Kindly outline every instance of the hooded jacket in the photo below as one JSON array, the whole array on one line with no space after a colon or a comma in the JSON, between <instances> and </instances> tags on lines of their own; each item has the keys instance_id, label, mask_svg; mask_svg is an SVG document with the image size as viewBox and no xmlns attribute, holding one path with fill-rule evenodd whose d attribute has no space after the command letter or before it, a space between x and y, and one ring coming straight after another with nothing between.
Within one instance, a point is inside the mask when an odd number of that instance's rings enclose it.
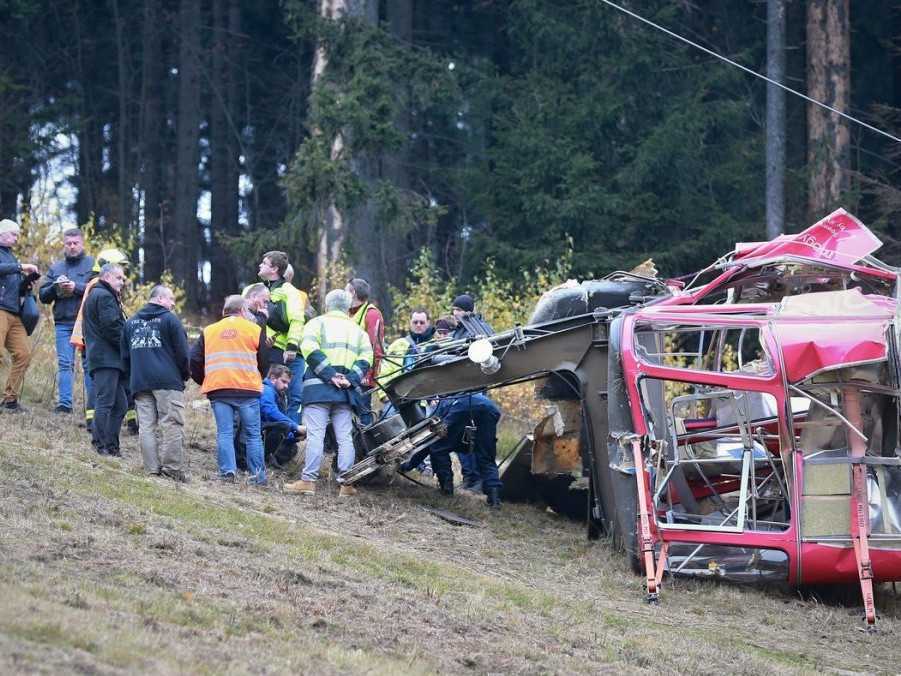
<instances>
[{"instance_id":1,"label":"hooded jacket","mask_svg":"<svg viewBox=\"0 0 901 676\"><path fill-rule=\"evenodd\" d=\"M122 330L125 322L125 318L119 297L105 281L99 280L89 293L83 305L83 327L89 373L101 368L114 368L124 371L125 367L122 360L120 347Z\"/></svg>"},{"instance_id":2,"label":"hooded jacket","mask_svg":"<svg viewBox=\"0 0 901 676\"><path fill-rule=\"evenodd\" d=\"M176 315L164 307L155 303L148 303L126 322L122 333L121 350L123 362L130 371L130 389L134 394L156 390L184 390L184 382L189 377L188 346L185 330Z\"/></svg>"},{"instance_id":3,"label":"hooded jacket","mask_svg":"<svg viewBox=\"0 0 901 676\"><path fill-rule=\"evenodd\" d=\"M43 304L53 304L53 315L55 323L74 323L78 313L87 285L93 274L94 258L83 253L79 256L74 258L65 258L52 264L39 290L39 298ZM72 296L63 296L59 294L59 287L56 283L56 279L63 275L76 284Z\"/></svg>"}]
</instances>

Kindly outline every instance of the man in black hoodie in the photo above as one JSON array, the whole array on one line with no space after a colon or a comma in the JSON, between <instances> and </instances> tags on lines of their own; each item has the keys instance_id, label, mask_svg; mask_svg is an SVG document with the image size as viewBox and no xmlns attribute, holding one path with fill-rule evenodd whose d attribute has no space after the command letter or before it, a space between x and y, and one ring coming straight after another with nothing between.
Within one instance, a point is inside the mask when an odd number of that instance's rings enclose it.
<instances>
[{"instance_id":1,"label":"man in black hoodie","mask_svg":"<svg viewBox=\"0 0 901 676\"><path fill-rule=\"evenodd\" d=\"M177 481L187 482L183 442L184 381L189 377L188 347L186 333L180 321L172 311L176 301L173 292L163 285L156 285L151 291L149 302L125 323L121 341L122 358L130 373L130 388L134 395L138 418L139 438L145 471L151 474L167 476Z\"/></svg>"},{"instance_id":2,"label":"man in black hoodie","mask_svg":"<svg viewBox=\"0 0 901 676\"><path fill-rule=\"evenodd\" d=\"M88 368L93 381L95 396L95 412L92 430L92 442L98 454L119 457L119 431L127 409L127 398L125 386L126 368L121 357L121 337L125 319L119 295L125 283L124 269L119 265L108 263L101 267L98 281L89 292L83 308L83 328Z\"/></svg>"}]
</instances>

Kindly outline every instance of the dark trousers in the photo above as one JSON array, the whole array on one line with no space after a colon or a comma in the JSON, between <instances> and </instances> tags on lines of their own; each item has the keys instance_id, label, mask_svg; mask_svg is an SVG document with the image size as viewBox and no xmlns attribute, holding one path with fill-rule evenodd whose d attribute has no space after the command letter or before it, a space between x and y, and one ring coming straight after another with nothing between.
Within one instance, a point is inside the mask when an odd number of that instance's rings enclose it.
<instances>
[{"instance_id":1,"label":"dark trousers","mask_svg":"<svg viewBox=\"0 0 901 676\"><path fill-rule=\"evenodd\" d=\"M99 368L91 372L93 384L95 407L94 420L92 430L92 443L97 450L119 450L119 433L127 408L127 399L125 385L126 377L123 372L115 368Z\"/></svg>"},{"instance_id":2,"label":"dark trousers","mask_svg":"<svg viewBox=\"0 0 901 676\"><path fill-rule=\"evenodd\" d=\"M483 491L492 488L500 488L502 484L499 478L496 460L496 431L500 413L496 406L487 398L473 396L471 406L453 409L444 419L448 429L447 436L432 445L430 449L432 468L441 485L452 485L453 477L450 452L458 451L462 466L467 455L459 452L463 445L464 430L471 420L476 427L474 449L467 459L474 467L469 469L474 479L481 480ZM464 474L468 470L464 464Z\"/></svg>"}]
</instances>

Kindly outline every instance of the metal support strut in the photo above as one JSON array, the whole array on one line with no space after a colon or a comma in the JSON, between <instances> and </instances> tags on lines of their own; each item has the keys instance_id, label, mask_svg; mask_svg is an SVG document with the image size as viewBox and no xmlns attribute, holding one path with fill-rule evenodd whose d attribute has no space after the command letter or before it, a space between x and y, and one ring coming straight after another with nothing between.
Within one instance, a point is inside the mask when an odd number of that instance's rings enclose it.
<instances>
[{"instance_id":1,"label":"metal support strut","mask_svg":"<svg viewBox=\"0 0 901 676\"><path fill-rule=\"evenodd\" d=\"M647 587L647 603L659 603L659 578L655 572L654 539L651 532L648 505L648 488L646 482L647 476L643 469L644 465L641 449L641 444L639 438L633 438L631 441L637 486L637 492L640 521L640 545L644 563Z\"/></svg>"},{"instance_id":2,"label":"metal support strut","mask_svg":"<svg viewBox=\"0 0 901 676\"><path fill-rule=\"evenodd\" d=\"M859 462L855 463L852 459L862 459L866 452L866 442L857 435L849 435L852 461L851 470L852 483L850 503L851 513L851 532L864 606L868 625L875 625L876 619L873 586L873 571L869 553L869 503L866 479L866 465ZM843 388L843 406L845 414L853 426L859 429L863 428L859 391L854 387Z\"/></svg>"}]
</instances>

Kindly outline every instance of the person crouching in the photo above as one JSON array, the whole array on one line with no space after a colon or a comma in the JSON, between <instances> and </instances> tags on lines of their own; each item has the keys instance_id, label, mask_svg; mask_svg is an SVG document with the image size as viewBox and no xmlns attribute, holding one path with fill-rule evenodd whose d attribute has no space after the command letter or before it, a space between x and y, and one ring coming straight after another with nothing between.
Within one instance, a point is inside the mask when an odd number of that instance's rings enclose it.
<instances>
[{"instance_id":1,"label":"person crouching","mask_svg":"<svg viewBox=\"0 0 901 676\"><path fill-rule=\"evenodd\" d=\"M234 441L234 414L237 413L245 433L248 470L251 474L250 483L264 486L267 482L262 448L259 398L262 390L262 375L265 371L267 349L265 339L265 329L245 318L246 302L239 294L226 297L223 309L223 319L205 328L192 349L190 361L192 379L202 386L201 390L210 400L217 427L217 452L220 477L227 482L235 482L237 472Z\"/></svg>"}]
</instances>

